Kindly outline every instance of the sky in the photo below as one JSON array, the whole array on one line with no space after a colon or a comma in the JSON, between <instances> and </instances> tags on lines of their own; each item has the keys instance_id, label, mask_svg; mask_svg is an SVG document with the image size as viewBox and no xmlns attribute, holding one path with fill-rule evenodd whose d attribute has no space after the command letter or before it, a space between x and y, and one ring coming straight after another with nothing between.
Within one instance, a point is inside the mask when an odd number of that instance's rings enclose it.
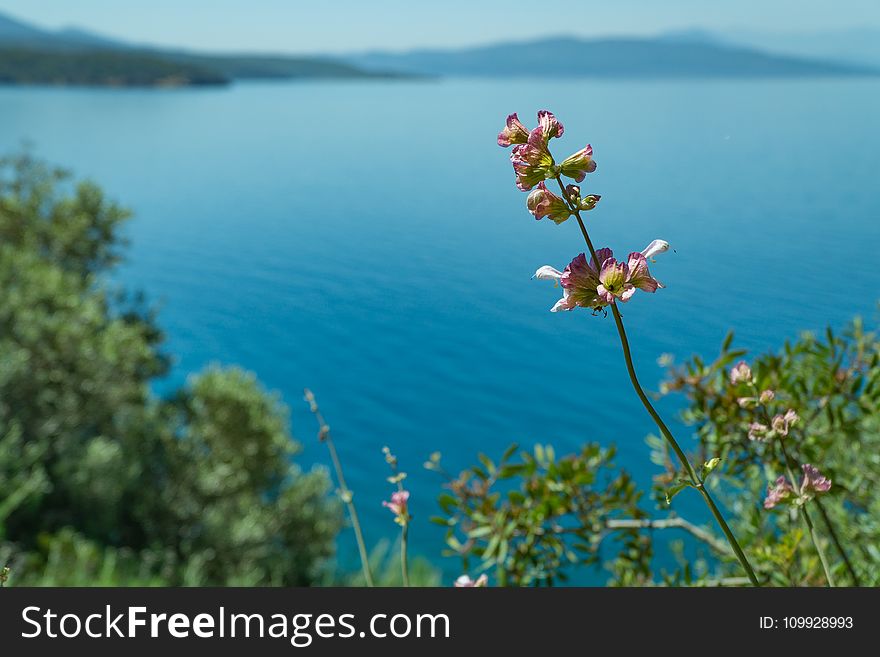
<instances>
[{"instance_id":1,"label":"sky","mask_svg":"<svg viewBox=\"0 0 880 657\"><path fill-rule=\"evenodd\" d=\"M373 49L402 50L418 47L450 47L562 34L592 36L631 34L642 35L692 28L720 31L757 28L785 32L806 32L880 25L880 0L551 0L546 2L511 0L231 0L0 0L0 11L44 27L56 28L74 25L135 42L204 50L306 53L339 53Z\"/></svg>"}]
</instances>

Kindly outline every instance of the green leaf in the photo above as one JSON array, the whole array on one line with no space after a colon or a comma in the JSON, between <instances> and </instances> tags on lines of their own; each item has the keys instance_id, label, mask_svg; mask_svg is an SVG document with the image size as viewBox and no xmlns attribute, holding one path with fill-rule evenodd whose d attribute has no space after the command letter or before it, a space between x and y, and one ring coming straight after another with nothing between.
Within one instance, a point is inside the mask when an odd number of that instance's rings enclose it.
<instances>
[{"instance_id":1,"label":"green leaf","mask_svg":"<svg viewBox=\"0 0 880 657\"><path fill-rule=\"evenodd\" d=\"M509 460L519 447L517 443L513 443L506 449L501 458L501 463L505 463L508 459Z\"/></svg>"},{"instance_id":2,"label":"green leaf","mask_svg":"<svg viewBox=\"0 0 880 657\"><path fill-rule=\"evenodd\" d=\"M681 491L688 487L694 487L692 483L686 479L680 478L677 482L666 491L666 501L667 505L671 504L672 499Z\"/></svg>"},{"instance_id":3,"label":"green leaf","mask_svg":"<svg viewBox=\"0 0 880 657\"><path fill-rule=\"evenodd\" d=\"M730 330L727 334L722 344L721 351L722 353L727 352L731 345L734 338L734 331Z\"/></svg>"},{"instance_id":4,"label":"green leaf","mask_svg":"<svg viewBox=\"0 0 880 657\"><path fill-rule=\"evenodd\" d=\"M486 536L493 532L493 526L486 525L475 528L467 533L470 538L478 538Z\"/></svg>"}]
</instances>

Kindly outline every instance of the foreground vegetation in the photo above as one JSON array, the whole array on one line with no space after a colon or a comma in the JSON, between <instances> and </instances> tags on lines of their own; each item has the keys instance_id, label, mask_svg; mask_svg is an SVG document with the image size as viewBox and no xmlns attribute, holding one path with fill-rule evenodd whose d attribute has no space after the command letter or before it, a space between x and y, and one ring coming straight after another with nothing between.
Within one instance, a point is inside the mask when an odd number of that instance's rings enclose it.
<instances>
[{"instance_id":1,"label":"foreground vegetation","mask_svg":"<svg viewBox=\"0 0 880 657\"><path fill-rule=\"evenodd\" d=\"M0 549L0 562L8 562L18 584L310 584L322 575L320 566L332 552L340 517L337 503L328 496L330 482L323 469L303 473L293 462L299 447L289 434L285 408L249 374L234 368L210 368L166 400L155 397L149 383L166 372L168 360L160 350L162 337L149 311L108 284L107 277L121 256L120 228L129 215L89 182L71 186L65 174L27 156L0 161Z\"/></svg>"},{"instance_id":2,"label":"foreground vegetation","mask_svg":"<svg viewBox=\"0 0 880 657\"><path fill-rule=\"evenodd\" d=\"M364 561L358 573L337 572L331 564L344 511L356 522L355 495L347 488L329 429L311 393L306 396L318 419L318 437L331 450L336 492L325 469L304 472L294 464L300 447L289 433L286 407L248 372L216 366L191 378L185 387L162 399L151 392L151 384L166 373L169 361L150 306L108 282L125 249L119 232L129 215L91 183L74 183L66 174L26 155L0 161L0 569L0 584L75 585L219 585L440 584L439 571L424 560L407 558L407 533L421 530L428 519L409 516L409 495L438 497L436 522L446 529L445 555L461 561L459 585L553 585L595 574L612 585L747 585L740 561L710 517L682 504L691 482L667 439L649 436L646 448L657 468L653 488L641 491L611 447L587 443L575 454L558 455L551 445L511 446L503 454L479 456L477 464L460 472L448 472L439 453L430 455L421 473L405 473L390 449L385 452L389 490L387 532L379 544L367 545L358 531ZM697 476L723 510L761 585L880 585L880 342L858 319L841 331L802 335L776 352L752 355L736 349L731 335L710 362L696 356L679 364L665 357L668 374L657 395L678 395L693 434L680 440L689 462L701 464ZM800 475L805 463L820 468L825 482Z\"/></svg>"}]
</instances>

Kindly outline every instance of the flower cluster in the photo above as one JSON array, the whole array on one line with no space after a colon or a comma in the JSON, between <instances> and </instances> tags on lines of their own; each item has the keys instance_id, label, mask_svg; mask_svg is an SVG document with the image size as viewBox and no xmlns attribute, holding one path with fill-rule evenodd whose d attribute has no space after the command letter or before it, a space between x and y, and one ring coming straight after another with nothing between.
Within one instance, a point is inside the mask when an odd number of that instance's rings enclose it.
<instances>
[{"instance_id":1,"label":"flower cluster","mask_svg":"<svg viewBox=\"0 0 880 657\"><path fill-rule=\"evenodd\" d=\"M583 180L586 174L595 171L596 165L592 158L592 148L589 144L557 165L549 150L549 139L563 136L564 128L551 111L541 110L537 115L538 125L530 131L520 122L516 113L509 115L504 126L497 139L498 145L504 147L513 146L510 157L516 176L517 187L524 191L530 190L542 181L563 175L579 182Z\"/></svg>"},{"instance_id":2,"label":"flower cluster","mask_svg":"<svg viewBox=\"0 0 880 657\"><path fill-rule=\"evenodd\" d=\"M596 169L592 148L589 144L557 164L549 150L549 140L563 136L564 128L551 111L538 111L538 125L530 131L521 123L515 113L508 116L504 127L498 136L497 143L503 147L512 147L510 158L514 169L517 188L529 192L526 203L529 212L538 220L546 217L558 225L575 215L581 223L579 212L593 210L601 197L595 194L581 196L580 186L573 184L563 185L562 176L581 182ZM638 289L652 293L663 286L648 271L648 260L670 248L664 240L654 240L644 251L629 253L625 260L617 260L608 247L591 253L589 261L584 253L576 256L562 272L546 264L536 271L534 278L555 280L563 287L563 297L551 308L552 312L582 307L596 311L617 301L627 302ZM558 195L546 187L547 179L556 179L562 195Z\"/></svg>"},{"instance_id":3,"label":"flower cluster","mask_svg":"<svg viewBox=\"0 0 880 657\"><path fill-rule=\"evenodd\" d=\"M616 301L627 302L638 289L652 293L664 286L650 274L647 262L649 258L668 249L669 244L661 240L654 240L643 251L630 253L625 262L616 260L611 249L599 249L596 253L597 261L592 258L588 262L585 254L579 254L561 272L549 265L542 266L534 274L535 279L558 281L563 290L563 296L551 309L551 313L580 307L597 310Z\"/></svg>"},{"instance_id":4,"label":"flower cluster","mask_svg":"<svg viewBox=\"0 0 880 657\"><path fill-rule=\"evenodd\" d=\"M773 417L768 425L760 422L754 422L750 423L748 436L750 440L766 441L775 438L783 438L788 436L791 427L798 422L800 418L793 409L789 409L783 414L778 414Z\"/></svg>"},{"instance_id":5,"label":"flower cluster","mask_svg":"<svg viewBox=\"0 0 880 657\"><path fill-rule=\"evenodd\" d=\"M396 523L402 526L407 524L410 518L408 510L408 501L410 494L407 490L400 490L392 493L390 501L383 501L382 505L388 508L394 514Z\"/></svg>"},{"instance_id":6,"label":"flower cluster","mask_svg":"<svg viewBox=\"0 0 880 657\"><path fill-rule=\"evenodd\" d=\"M800 505L820 494L828 491L831 487L831 480L821 474L817 468L809 464L802 464L803 475L797 493L792 484L783 476L778 477L774 483L768 487L767 495L763 504L765 509L771 509L782 503L788 503Z\"/></svg>"}]
</instances>

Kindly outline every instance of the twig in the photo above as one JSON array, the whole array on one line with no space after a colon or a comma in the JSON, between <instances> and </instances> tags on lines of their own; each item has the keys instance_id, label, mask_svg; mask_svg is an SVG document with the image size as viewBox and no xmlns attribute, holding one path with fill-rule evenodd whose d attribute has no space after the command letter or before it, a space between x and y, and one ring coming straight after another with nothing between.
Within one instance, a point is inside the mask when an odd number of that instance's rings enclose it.
<instances>
[{"instance_id":1,"label":"twig","mask_svg":"<svg viewBox=\"0 0 880 657\"><path fill-rule=\"evenodd\" d=\"M826 554L814 526L806 507L806 503L798 504L800 513L808 530L810 538L819 557L822 568L826 578L827 586L832 587L836 586ZM798 491L798 482L794 474L783 440L778 441L782 457L782 462L786 469L793 490Z\"/></svg>"},{"instance_id":2,"label":"twig","mask_svg":"<svg viewBox=\"0 0 880 657\"><path fill-rule=\"evenodd\" d=\"M680 517L665 519L607 519L605 525L608 530L641 529L667 529L672 528L681 529L707 544L716 551L728 555L732 554L731 548L726 542L719 539L710 532Z\"/></svg>"},{"instance_id":3,"label":"twig","mask_svg":"<svg viewBox=\"0 0 880 657\"><path fill-rule=\"evenodd\" d=\"M356 537L363 573L367 586L373 587L374 583L370 568L367 550L353 499L353 494L348 487L345 480L340 460L330 433L330 429L320 411L313 393L307 387L304 391L304 399L309 405L311 411L315 416L319 426L318 439L327 445L336 474L339 485L340 496L347 507L354 532Z\"/></svg>"},{"instance_id":4,"label":"twig","mask_svg":"<svg viewBox=\"0 0 880 657\"><path fill-rule=\"evenodd\" d=\"M861 587L862 583L850 559L837 534L829 516L820 499L817 496L814 501L822 517L833 543L841 556L852 579L854 586Z\"/></svg>"}]
</instances>

